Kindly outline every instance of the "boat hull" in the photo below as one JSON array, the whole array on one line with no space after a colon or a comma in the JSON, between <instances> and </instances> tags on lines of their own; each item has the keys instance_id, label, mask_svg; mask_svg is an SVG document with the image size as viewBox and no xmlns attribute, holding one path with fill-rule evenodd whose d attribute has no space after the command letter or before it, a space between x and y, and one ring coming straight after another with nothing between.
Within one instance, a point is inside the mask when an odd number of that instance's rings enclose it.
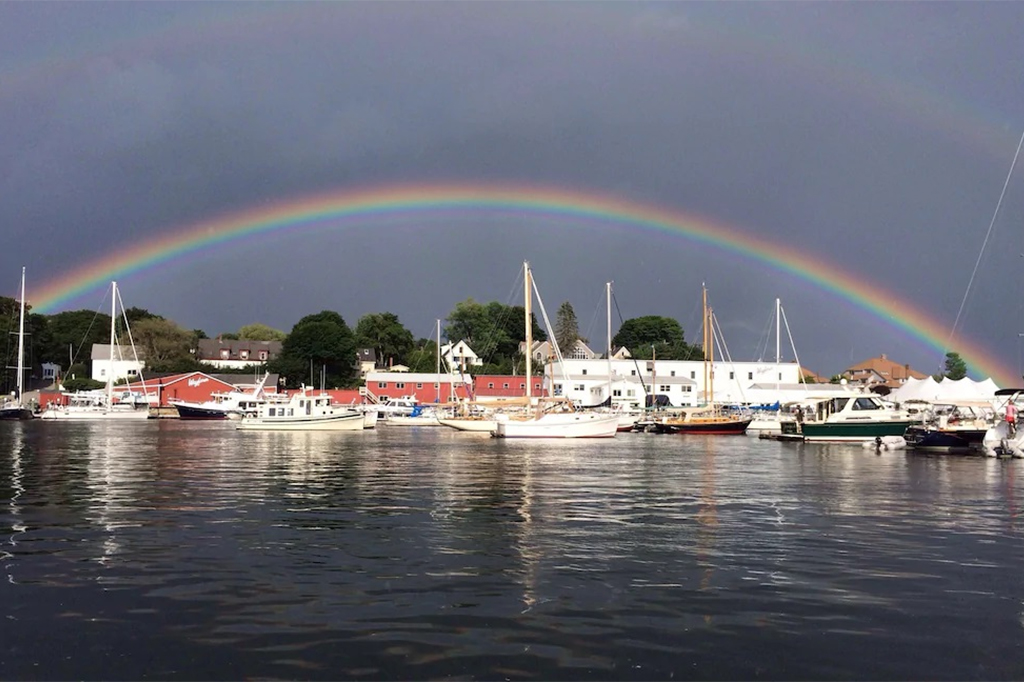
<instances>
[{"instance_id":1,"label":"boat hull","mask_svg":"<svg viewBox=\"0 0 1024 682\"><path fill-rule=\"evenodd\" d=\"M493 419L479 419L452 418L448 419L438 419L438 424L466 432L489 433L493 432L497 427L497 421Z\"/></svg>"},{"instance_id":2,"label":"boat hull","mask_svg":"<svg viewBox=\"0 0 1024 682\"><path fill-rule=\"evenodd\" d=\"M72 409L50 408L41 413L39 419L49 421L143 421L149 418L149 408L131 408L123 410L115 409L99 409L91 410L87 409L77 410Z\"/></svg>"},{"instance_id":3,"label":"boat hull","mask_svg":"<svg viewBox=\"0 0 1024 682\"><path fill-rule=\"evenodd\" d=\"M499 438L593 438L612 437L616 435L619 421L617 415L600 415L589 413L559 413L543 415L539 418L522 420L510 419L498 421L492 435Z\"/></svg>"},{"instance_id":4,"label":"boat hull","mask_svg":"<svg viewBox=\"0 0 1024 682\"><path fill-rule=\"evenodd\" d=\"M180 419L187 420L222 420L228 418L228 412L222 409L218 409L197 405L191 405L180 403L173 403L178 413Z\"/></svg>"},{"instance_id":5,"label":"boat hull","mask_svg":"<svg viewBox=\"0 0 1024 682\"><path fill-rule=\"evenodd\" d=\"M802 424L801 431L805 441L814 442L857 442L870 441L880 437L891 436L903 436L909 426L917 422L910 420L892 420L878 421L865 420L861 421L845 421L812 423L806 422Z\"/></svg>"},{"instance_id":6,"label":"boat hull","mask_svg":"<svg viewBox=\"0 0 1024 682\"><path fill-rule=\"evenodd\" d=\"M744 420L718 421L714 420L686 422L677 424L669 423L659 423L654 427L661 433L686 434L725 435L744 435L751 419Z\"/></svg>"},{"instance_id":7,"label":"boat hull","mask_svg":"<svg viewBox=\"0 0 1024 682\"><path fill-rule=\"evenodd\" d=\"M20 421L33 419L34 415L31 409L21 406L11 406L0 408L0 421Z\"/></svg>"},{"instance_id":8,"label":"boat hull","mask_svg":"<svg viewBox=\"0 0 1024 682\"><path fill-rule=\"evenodd\" d=\"M907 440L908 447L916 450L944 452L955 451L981 451L983 447L983 441L988 429L943 429L912 425L906 431L903 437Z\"/></svg>"},{"instance_id":9,"label":"boat hull","mask_svg":"<svg viewBox=\"0 0 1024 682\"><path fill-rule=\"evenodd\" d=\"M305 418L245 417L238 423L236 428L240 430L285 431L356 431L365 429L365 420L362 413L356 412L350 414L345 414Z\"/></svg>"}]
</instances>

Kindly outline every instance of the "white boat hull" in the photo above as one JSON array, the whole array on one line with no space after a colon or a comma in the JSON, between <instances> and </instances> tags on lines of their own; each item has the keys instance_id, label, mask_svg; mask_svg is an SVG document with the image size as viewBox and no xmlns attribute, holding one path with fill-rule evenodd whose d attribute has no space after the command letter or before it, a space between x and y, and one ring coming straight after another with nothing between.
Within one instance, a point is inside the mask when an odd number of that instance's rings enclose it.
<instances>
[{"instance_id":1,"label":"white boat hull","mask_svg":"<svg viewBox=\"0 0 1024 682\"><path fill-rule=\"evenodd\" d=\"M240 430L288 431L356 431L366 429L364 415L358 412L330 416L314 417L245 417L238 423L236 428Z\"/></svg>"},{"instance_id":2,"label":"white boat hull","mask_svg":"<svg viewBox=\"0 0 1024 682\"><path fill-rule=\"evenodd\" d=\"M39 418L44 420L73 421L108 421L112 420L123 421L141 421L149 418L149 408L112 409L99 408L95 409L73 409L49 408L40 414Z\"/></svg>"},{"instance_id":3,"label":"white boat hull","mask_svg":"<svg viewBox=\"0 0 1024 682\"><path fill-rule=\"evenodd\" d=\"M619 421L618 415L581 412L570 412L568 413L548 413L536 418L522 420L516 419L499 420L493 433L494 437L507 438L589 438L614 437L617 432Z\"/></svg>"},{"instance_id":4,"label":"white boat hull","mask_svg":"<svg viewBox=\"0 0 1024 682\"><path fill-rule=\"evenodd\" d=\"M462 431L482 433L491 433L497 428L497 421L493 419L448 418L437 420L439 424Z\"/></svg>"}]
</instances>

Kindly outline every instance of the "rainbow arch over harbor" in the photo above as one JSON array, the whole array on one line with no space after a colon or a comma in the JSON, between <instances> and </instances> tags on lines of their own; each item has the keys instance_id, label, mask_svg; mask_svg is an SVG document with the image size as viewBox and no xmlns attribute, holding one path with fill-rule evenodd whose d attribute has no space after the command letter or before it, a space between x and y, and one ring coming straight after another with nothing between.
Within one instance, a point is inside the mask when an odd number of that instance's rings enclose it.
<instances>
[{"instance_id":1,"label":"rainbow arch over harbor","mask_svg":"<svg viewBox=\"0 0 1024 682\"><path fill-rule=\"evenodd\" d=\"M248 237L317 228L345 229L383 218L421 219L432 214L446 215L479 212L560 220L588 226L652 230L682 237L757 262L806 282L856 306L935 350L939 359L945 351L949 333L947 325L906 300L817 256L777 243L699 215L603 194L550 186L471 183L427 184L423 183L350 189L300 197L223 215L170 230L69 271L37 288L31 298L36 312L50 313L91 291L107 286L110 280L138 274L157 265L172 266L177 259ZM978 343L961 336L955 346L972 371L992 377L1000 386L1013 384L1015 374Z\"/></svg>"}]
</instances>

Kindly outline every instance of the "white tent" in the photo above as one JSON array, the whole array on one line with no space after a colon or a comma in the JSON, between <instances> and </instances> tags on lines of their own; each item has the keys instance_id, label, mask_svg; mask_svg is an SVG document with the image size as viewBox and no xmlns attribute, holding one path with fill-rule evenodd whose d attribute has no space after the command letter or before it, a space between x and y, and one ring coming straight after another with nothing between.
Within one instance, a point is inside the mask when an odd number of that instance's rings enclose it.
<instances>
[{"instance_id":1,"label":"white tent","mask_svg":"<svg viewBox=\"0 0 1024 682\"><path fill-rule=\"evenodd\" d=\"M908 378L902 386L891 393L888 397L891 400L902 403L912 400L918 400L936 403L952 403L961 402L992 401L998 387L991 378L981 381L977 381L967 378L956 380L945 378L938 382L931 377L921 380Z\"/></svg>"}]
</instances>

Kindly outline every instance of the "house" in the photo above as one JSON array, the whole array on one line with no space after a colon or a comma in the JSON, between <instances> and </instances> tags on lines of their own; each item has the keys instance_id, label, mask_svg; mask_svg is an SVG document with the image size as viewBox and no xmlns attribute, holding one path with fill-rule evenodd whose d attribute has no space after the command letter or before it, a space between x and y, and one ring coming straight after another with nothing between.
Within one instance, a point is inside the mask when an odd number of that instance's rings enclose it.
<instances>
[{"instance_id":1,"label":"house","mask_svg":"<svg viewBox=\"0 0 1024 682\"><path fill-rule=\"evenodd\" d=\"M361 348L356 351L357 358L356 360L359 371L359 375L361 378L366 376L367 373L375 369L377 365L377 361L374 349L370 348Z\"/></svg>"},{"instance_id":2,"label":"house","mask_svg":"<svg viewBox=\"0 0 1024 682\"><path fill-rule=\"evenodd\" d=\"M143 351L133 352L114 345L112 358L110 344L95 343L92 347L91 354L92 373L91 378L96 381L104 383L111 381L115 383L122 380L127 380L131 381L139 377L145 364Z\"/></svg>"},{"instance_id":3,"label":"house","mask_svg":"<svg viewBox=\"0 0 1024 682\"><path fill-rule=\"evenodd\" d=\"M908 378L925 379L928 375L914 370L907 364L900 364L888 359L884 353L878 357L866 360L848 368L841 374L851 383L855 383L867 387L883 385L891 389L897 388L905 383Z\"/></svg>"},{"instance_id":4,"label":"house","mask_svg":"<svg viewBox=\"0 0 1024 682\"><path fill-rule=\"evenodd\" d=\"M154 407L170 407L170 398L192 402L204 402L212 399L214 394L236 391L254 391L259 382L246 375L219 374L210 374L200 371L144 377L123 387L118 387L117 391L127 391L147 396L147 402ZM277 375L268 375L264 387L265 393L277 393Z\"/></svg>"},{"instance_id":5,"label":"house","mask_svg":"<svg viewBox=\"0 0 1024 682\"><path fill-rule=\"evenodd\" d=\"M531 355L533 362L543 363L547 362L554 357L554 345L549 341L534 341ZM578 339L572 350L568 352L563 351L563 357L567 360L591 360L597 358L599 355L592 350L580 339ZM522 354L525 347L525 342L520 342L519 349ZM623 347L620 352L624 351L624 357L630 357L628 352Z\"/></svg>"},{"instance_id":6,"label":"house","mask_svg":"<svg viewBox=\"0 0 1024 682\"><path fill-rule=\"evenodd\" d=\"M196 360L220 369L241 369L264 364L270 360L275 358L281 353L282 341L260 341L241 339L224 339L219 337L215 339L199 339L196 350Z\"/></svg>"},{"instance_id":7,"label":"house","mask_svg":"<svg viewBox=\"0 0 1024 682\"><path fill-rule=\"evenodd\" d=\"M440 353L443 360L449 368L466 368L476 366L482 366L483 362L464 340L462 340L455 344L447 343L441 346Z\"/></svg>"}]
</instances>

